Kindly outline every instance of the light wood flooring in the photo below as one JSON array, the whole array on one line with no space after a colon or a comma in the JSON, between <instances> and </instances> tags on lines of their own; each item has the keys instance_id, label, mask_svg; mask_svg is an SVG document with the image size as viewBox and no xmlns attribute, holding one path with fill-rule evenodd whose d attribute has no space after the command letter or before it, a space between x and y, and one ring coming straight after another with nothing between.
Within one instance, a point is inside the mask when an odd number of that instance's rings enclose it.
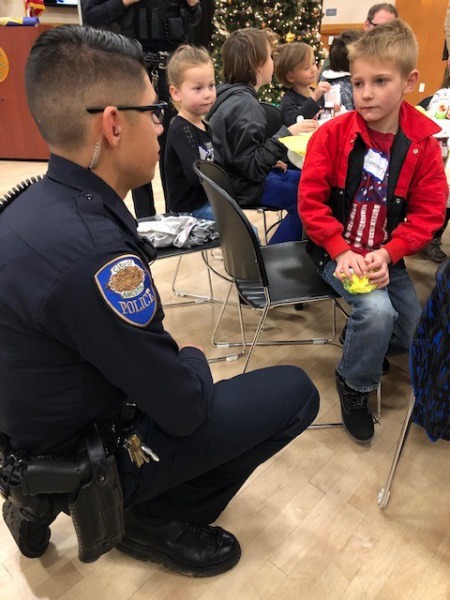
<instances>
[{"instance_id":1,"label":"light wood flooring","mask_svg":"<svg viewBox=\"0 0 450 600\"><path fill-rule=\"evenodd\" d=\"M253 474L218 521L239 538L243 551L241 562L229 573L209 579L190 579L174 574L156 565L135 561L114 550L91 565L78 561L76 538L70 518L61 515L53 525L50 547L41 559L31 560L21 556L1 519L0 528L0 599L97 600L304 600L450 600L450 482L449 471L450 445L442 441L432 444L423 429L413 426L393 484L391 500L384 512L377 505L377 493L386 480L410 394L407 358L392 358L390 374L383 378L381 423L376 426L376 435L370 447L361 447L352 442L341 429L309 430ZM250 368L289 363L303 367L321 391L320 421L339 421L339 407L334 385L334 369L341 353L338 346L294 346L257 349ZM190 342L203 346L208 357L220 356L228 350L212 348L208 339L219 308L218 303L166 309L166 327L181 345ZM326 323L329 309L317 305L299 313L290 308L273 312L263 335L293 335L321 329ZM45 171L45 163L0 161L0 196L21 179ZM186 290L206 290L206 271L198 253L184 258L178 283ZM423 302L432 288L436 264L413 256L406 261ZM164 302L176 300L170 288L176 259L156 261L152 269ZM216 381L242 372L243 359L210 365ZM224 323L224 337L238 336L235 310L229 310ZM214 278L214 290L219 299L224 296L224 283ZM244 311L248 325L256 325L256 315L250 310ZM450 233L446 231L444 250L450 254ZM221 269L220 259L214 259L215 267ZM158 204L162 211L161 195L158 191ZM254 213L251 219L261 225Z\"/></svg>"}]
</instances>

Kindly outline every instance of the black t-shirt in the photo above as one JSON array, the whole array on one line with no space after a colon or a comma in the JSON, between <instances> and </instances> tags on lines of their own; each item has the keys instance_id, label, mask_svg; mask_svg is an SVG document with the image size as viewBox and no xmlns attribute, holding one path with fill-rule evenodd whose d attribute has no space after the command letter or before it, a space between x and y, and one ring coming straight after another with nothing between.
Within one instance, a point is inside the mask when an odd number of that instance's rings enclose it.
<instances>
[{"instance_id":1,"label":"black t-shirt","mask_svg":"<svg viewBox=\"0 0 450 600\"><path fill-rule=\"evenodd\" d=\"M195 126L182 117L178 115L171 122L168 131L165 150L165 168L169 211L175 212L190 212L205 205L208 201L198 177L193 170L193 163L199 159L214 161L214 154L209 126L205 122L206 132Z\"/></svg>"}]
</instances>

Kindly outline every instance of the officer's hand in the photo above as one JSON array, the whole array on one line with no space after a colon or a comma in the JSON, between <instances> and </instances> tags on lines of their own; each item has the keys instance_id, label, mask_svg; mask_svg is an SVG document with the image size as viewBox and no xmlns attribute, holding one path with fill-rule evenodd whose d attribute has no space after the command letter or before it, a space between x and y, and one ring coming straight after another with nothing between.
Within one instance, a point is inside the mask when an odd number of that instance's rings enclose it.
<instances>
[{"instance_id":1,"label":"officer's hand","mask_svg":"<svg viewBox=\"0 0 450 600\"><path fill-rule=\"evenodd\" d=\"M122 0L124 7L127 7L133 4L138 2L140 0Z\"/></svg>"}]
</instances>

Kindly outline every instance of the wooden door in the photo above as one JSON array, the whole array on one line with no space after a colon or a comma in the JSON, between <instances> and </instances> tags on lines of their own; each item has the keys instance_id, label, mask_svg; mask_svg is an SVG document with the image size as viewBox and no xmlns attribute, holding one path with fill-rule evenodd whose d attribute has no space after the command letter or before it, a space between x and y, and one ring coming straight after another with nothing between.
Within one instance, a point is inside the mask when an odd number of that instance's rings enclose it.
<instances>
[{"instance_id":1,"label":"wooden door","mask_svg":"<svg viewBox=\"0 0 450 600\"><path fill-rule=\"evenodd\" d=\"M409 23L419 41L419 60L418 64L419 74L419 82L415 91L405 97L407 101L414 105L424 98L431 95L441 87L446 66L446 62L441 60L445 41L444 22L448 0L396 0L396 6L400 18ZM424 90L419 92L419 84L424 84Z\"/></svg>"},{"instance_id":2,"label":"wooden door","mask_svg":"<svg viewBox=\"0 0 450 600\"><path fill-rule=\"evenodd\" d=\"M47 146L39 132L28 108L25 93L24 75L26 61L32 45L36 39L44 30L49 29L49 26L42 25L37 27L18 26L6 27L0 27L0 47L6 55L9 63L9 71L7 77L0 82L0 159L27 159L44 160L48 159L49 153Z\"/></svg>"}]
</instances>

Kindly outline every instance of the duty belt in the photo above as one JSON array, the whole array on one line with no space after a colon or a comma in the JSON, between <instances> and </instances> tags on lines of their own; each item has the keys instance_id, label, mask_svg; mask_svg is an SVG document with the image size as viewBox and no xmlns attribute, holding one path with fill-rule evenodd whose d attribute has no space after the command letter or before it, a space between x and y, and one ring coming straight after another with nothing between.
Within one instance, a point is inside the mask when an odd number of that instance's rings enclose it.
<instances>
[{"instance_id":1,"label":"duty belt","mask_svg":"<svg viewBox=\"0 0 450 600\"><path fill-rule=\"evenodd\" d=\"M145 61L148 67L157 68L165 70L170 57L170 52L158 52L154 53L149 51L145 56Z\"/></svg>"}]
</instances>

